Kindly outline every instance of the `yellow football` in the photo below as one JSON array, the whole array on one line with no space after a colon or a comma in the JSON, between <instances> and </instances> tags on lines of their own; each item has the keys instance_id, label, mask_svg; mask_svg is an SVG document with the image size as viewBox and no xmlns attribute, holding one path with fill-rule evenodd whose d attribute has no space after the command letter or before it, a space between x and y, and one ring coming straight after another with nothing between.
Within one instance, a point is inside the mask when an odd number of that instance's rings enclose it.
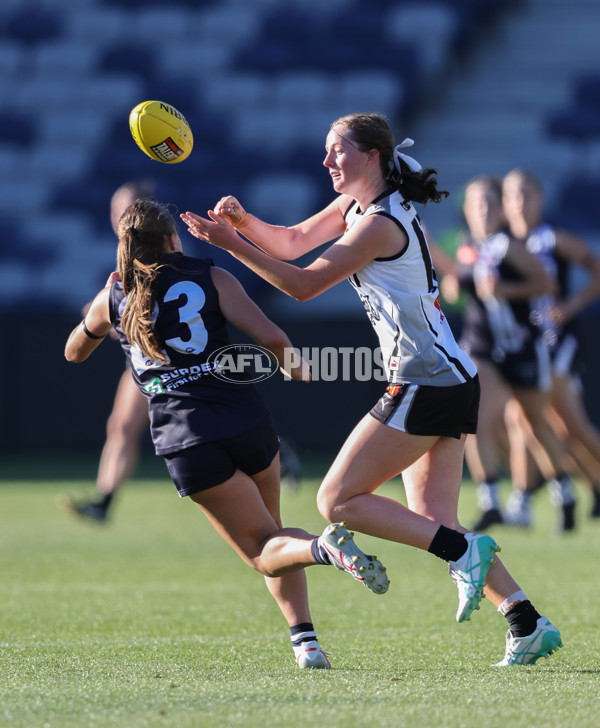
<instances>
[{"instance_id":1,"label":"yellow football","mask_svg":"<svg viewBox=\"0 0 600 728\"><path fill-rule=\"evenodd\" d=\"M190 127L183 114L168 103L155 100L142 102L134 107L130 113L129 119L130 131L135 141L142 151L156 161L171 164L178 163L186 159L192 151L193 145L193 135Z\"/></svg>"}]
</instances>

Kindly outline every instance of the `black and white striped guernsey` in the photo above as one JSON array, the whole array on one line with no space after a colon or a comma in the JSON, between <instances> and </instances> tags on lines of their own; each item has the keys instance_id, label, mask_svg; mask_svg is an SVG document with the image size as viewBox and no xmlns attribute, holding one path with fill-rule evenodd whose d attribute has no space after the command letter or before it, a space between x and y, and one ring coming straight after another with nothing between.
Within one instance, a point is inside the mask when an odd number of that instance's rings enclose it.
<instances>
[{"instance_id":1,"label":"black and white striped guernsey","mask_svg":"<svg viewBox=\"0 0 600 728\"><path fill-rule=\"evenodd\" d=\"M346 230L351 229L369 215L383 215L394 221L407 235L408 243L405 249L395 257L374 259L348 279L361 299L379 340L385 368L390 383L411 383L424 385L446 387L463 383L476 376L476 366L458 345L440 305L437 280L423 228L414 206L404 200L399 192L388 190L371 203L363 213L355 201L345 214Z\"/></svg>"}]
</instances>

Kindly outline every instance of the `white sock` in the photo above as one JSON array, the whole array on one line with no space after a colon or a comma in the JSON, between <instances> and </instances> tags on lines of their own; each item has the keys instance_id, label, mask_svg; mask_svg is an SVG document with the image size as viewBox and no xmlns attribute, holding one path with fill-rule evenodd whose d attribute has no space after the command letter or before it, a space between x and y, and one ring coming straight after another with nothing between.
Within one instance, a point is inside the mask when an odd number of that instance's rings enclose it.
<instances>
[{"instance_id":1,"label":"white sock","mask_svg":"<svg viewBox=\"0 0 600 728\"><path fill-rule=\"evenodd\" d=\"M564 506L573 504L575 501L575 496L573 484L569 476L564 475L560 478L549 481L548 486L550 493L552 503L557 506Z\"/></svg>"},{"instance_id":2,"label":"white sock","mask_svg":"<svg viewBox=\"0 0 600 728\"><path fill-rule=\"evenodd\" d=\"M477 494L479 507L482 511L486 511L494 509L499 509L500 506L499 501L499 484L495 481L486 481L478 486Z\"/></svg>"},{"instance_id":3,"label":"white sock","mask_svg":"<svg viewBox=\"0 0 600 728\"><path fill-rule=\"evenodd\" d=\"M504 616L514 604L519 602L526 601L527 597L523 591L519 590L512 594L499 605L497 609Z\"/></svg>"},{"instance_id":4,"label":"white sock","mask_svg":"<svg viewBox=\"0 0 600 728\"><path fill-rule=\"evenodd\" d=\"M308 642L318 642L315 630L314 629L312 623L302 623L291 628L291 635L290 637L296 657L303 649L303 645Z\"/></svg>"},{"instance_id":5,"label":"white sock","mask_svg":"<svg viewBox=\"0 0 600 728\"><path fill-rule=\"evenodd\" d=\"M509 498L509 505L516 509L527 508L531 497L531 493L527 491L523 491L514 487Z\"/></svg>"}]
</instances>

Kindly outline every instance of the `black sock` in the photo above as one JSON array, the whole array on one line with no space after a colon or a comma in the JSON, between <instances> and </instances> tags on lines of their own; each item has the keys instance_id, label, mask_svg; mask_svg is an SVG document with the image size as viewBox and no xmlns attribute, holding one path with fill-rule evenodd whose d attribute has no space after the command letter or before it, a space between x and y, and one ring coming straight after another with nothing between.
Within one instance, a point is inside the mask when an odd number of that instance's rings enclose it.
<instances>
[{"instance_id":1,"label":"black sock","mask_svg":"<svg viewBox=\"0 0 600 728\"><path fill-rule=\"evenodd\" d=\"M94 505L106 511L107 511L113 498L114 493L107 493L102 495L98 500L94 502Z\"/></svg>"},{"instance_id":2,"label":"black sock","mask_svg":"<svg viewBox=\"0 0 600 728\"><path fill-rule=\"evenodd\" d=\"M537 625L537 621L541 615L535 609L529 600L520 602L507 612L505 616L509 624L510 631L514 637L523 637L531 635L534 631Z\"/></svg>"},{"instance_id":3,"label":"black sock","mask_svg":"<svg viewBox=\"0 0 600 728\"><path fill-rule=\"evenodd\" d=\"M308 641L312 641L317 639L313 624L311 623L301 623L290 628L292 645L297 646Z\"/></svg>"},{"instance_id":4,"label":"black sock","mask_svg":"<svg viewBox=\"0 0 600 728\"><path fill-rule=\"evenodd\" d=\"M456 561L466 552L468 545L464 535L459 532L441 525L435 535L428 549L429 552L446 561Z\"/></svg>"},{"instance_id":5,"label":"black sock","mask_svg":"<svg viewBox=\"0 0 600 728\"><path fill-rule=\"evenodd\" d=\"M311 544L311 553L316 563L326 565L331 565L331 562L325 549L319 546L318 537L315 537Z\"/></svg>"}]
</instances>

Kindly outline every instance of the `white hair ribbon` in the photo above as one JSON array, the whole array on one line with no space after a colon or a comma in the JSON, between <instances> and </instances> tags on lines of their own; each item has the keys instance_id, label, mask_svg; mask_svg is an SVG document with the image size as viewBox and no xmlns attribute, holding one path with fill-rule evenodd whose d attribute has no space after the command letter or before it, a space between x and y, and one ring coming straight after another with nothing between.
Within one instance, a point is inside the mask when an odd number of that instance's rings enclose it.
<instances>
[{"instance_id":1,"label":"white hair ribbon","mask_svg":"<svg viewBox=\"0 0 600 728\"><path fill-rule=\"evenodd\" d=\"M400 150L414 145L414 141L409 138L405 138L402 142L395 147L393 151L393 164L401 175L401 168L399 160L403 160L412 172L418 172L422 170L422 166L412 157L401 152Z\"/></svg>"}]
</instances>

